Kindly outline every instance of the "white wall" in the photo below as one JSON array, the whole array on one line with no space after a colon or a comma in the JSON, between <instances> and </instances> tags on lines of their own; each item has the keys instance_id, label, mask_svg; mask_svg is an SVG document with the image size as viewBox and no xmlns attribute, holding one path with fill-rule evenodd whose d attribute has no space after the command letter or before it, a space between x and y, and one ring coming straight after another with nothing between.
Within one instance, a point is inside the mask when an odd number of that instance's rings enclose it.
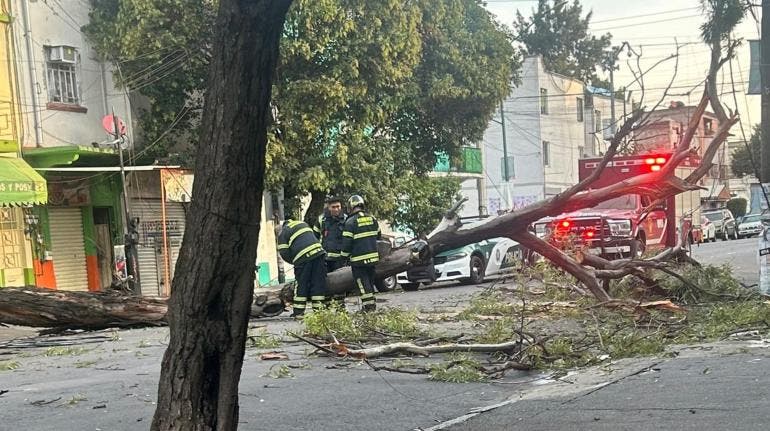
<instances>
[{"instance_id":1,"label":"white wall","mask_svg":"<svg viewBox=\"0 0 770 431\"><path fill-rule=\"evenodd\" d=\"M88 23L88 2L82 1L51 2L41 1L28 2L33 52L38 88L32 88L29 65L31 61L27 56L24 34L24 21L22 17L21 0L13 0L14 31L17 56L17 67L22 95L21 102L23 117L23 145L30 148L36 145L32 97L31 91L37 93L42 126L42 146L47 147L67 145L81 145L90 146L92 142L101 142L109 140L109 136L102 127L101 120L114 107L117 115L128 123L127 117L128 103L122 92L115 88L112 76L112 67L108 63L103 69L79 28ZM80 58L78 67L81 102L80 106L87 109L86 113L49 109L45 108L49 98L45 62L45 49L47 45L68 45L77 48Z\"/></svg>"},{"instance_id":2,"label":"white wall","mask_svg":"<svg viewBox=\"0 0 770 431\"><path fill-rule=\"evenodd\" d=\"M522 82L503 103L507 155L514 157L514 168L511 174L507 193L503 173L503 128L498 110L483 136L484 165L488 198L486 206L489 213L494 214L498 209L502 210L524 206L562 190L577 182L578 170L579 148L585 145L586 139L584 122L578 121L577 97L583 99L584 85L578 81L547 72L540 57L527 57L522 64ZM477 184L475 180L469 180L462 183L462 193L469 199L463 208L462 215L467 216L478 214ZM547 89L548 114L541 115L540 88ZM548 141L550 148L550 162L548 166L543 166L543 141Z\"/></svg>"}]
</instances>

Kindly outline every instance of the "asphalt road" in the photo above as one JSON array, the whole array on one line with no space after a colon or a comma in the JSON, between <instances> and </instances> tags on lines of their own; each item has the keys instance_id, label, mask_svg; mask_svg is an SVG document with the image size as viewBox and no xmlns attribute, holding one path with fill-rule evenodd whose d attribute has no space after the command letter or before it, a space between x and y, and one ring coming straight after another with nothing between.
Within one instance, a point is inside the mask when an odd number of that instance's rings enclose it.
<instances>
[{"instance_id":1,"label":"asphalt road","mask_svg":"<svg viewBox=\"0 0 770 431\"><path fill-rule=\"evenodd\" d=\"M735 277L747 285L754 285L758 283L759 276L758 261L758 237L727 241L717 240L717 242L705 243L698 246L693 246L693 257L703 263L715 265L727 264L732 268Z\"/></svg>"},{"instance_id":2,"label":"asphalt road","mask_svg":"<svg viewBox=\"0 0 770 431\"><path fill-rule=\"evenodd\" d=\"M425 376L376 372L363 363L308 356L309 346L299 342L287 342L277 349L288 355L288 361L261 361L260 354L270 350L247 349L240 388L241 429L300 430L333 429L411 430L544 429L766 429L770 416L763 404L769 394L770 358L765 344L743 345L727 351L712 347L702 351L692 350L674 359L640 359L620 362L557 379L534 373L514 372L501 381L463 385L431 382ZM35 337L29 328L0 328L0 365L13 361L18 369L0 371L0 430L148 430L155 406L160 362L168 338L167 328L108 331L62 337ZM378 295L378 305L450 312L464 307L481 286L438 285L415 292L396 292ZM756 239L704 244L694 249L694 256L705 263L729 263L746 284L757 283ZM287 317L253 320L252 325L271 334L280 335L299 329L299 324ZM292 375L283 379L269 376L285 364ZM61 354L61 346L74 348L74 352Z\"/></svg>"}]
</instances>

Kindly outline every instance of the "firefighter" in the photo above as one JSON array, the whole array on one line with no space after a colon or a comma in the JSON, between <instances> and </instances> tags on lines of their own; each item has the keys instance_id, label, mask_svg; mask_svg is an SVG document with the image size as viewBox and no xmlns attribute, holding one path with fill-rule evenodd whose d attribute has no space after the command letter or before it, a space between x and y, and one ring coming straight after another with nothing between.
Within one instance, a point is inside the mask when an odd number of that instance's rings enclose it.
<instances>
[{"instance_id":1,"label":"firefighter","mask_svg":"<svg viewBox=\"0 0 770 431\"><path fill-rule=\"evenodd\" d=\"M344 225L342 255L348 258L351 266L353 276L361 295L362 307L365 312L376 310L374 291L375 265L379 260L377 241L381 236L378 223L375 217L364 212L365 206L364 199L358 195L352 195L347 202L351 213Z\"/></svg>"},{"instance_id":2,"label":"firefighter","mask_svg":"<svg viewBox=\"0 0 770 431\"><path fill-rule=\"evenodd\" d=\"M326 253L325 257L327 272L332 272L345 266L345 259L341 253L343 239L342 235L345 221L347 216L342 209L342 200L334 196L330 196L325 200L326 206L323 214L319 216L317 222L313 228L316 235L320 240L323 248Z\"/></svg>"},{"instance_id":3,"label":"firefighter","mask_svg":"<svg viewBox=\"0 0 770 431\"><path fill-rule=\"evenodd\" d=\"M304 221L286 220L283 224L278 240L278 249L281 256L285 261L293 264L297 287L293 302L293 312L292 317L298 317L303 315L307 307L309 298L312 307L317 309L321 307L326 298L326 268L324 258L325 253L320 243L309 226Z\"/></svg>"}]
</instances>

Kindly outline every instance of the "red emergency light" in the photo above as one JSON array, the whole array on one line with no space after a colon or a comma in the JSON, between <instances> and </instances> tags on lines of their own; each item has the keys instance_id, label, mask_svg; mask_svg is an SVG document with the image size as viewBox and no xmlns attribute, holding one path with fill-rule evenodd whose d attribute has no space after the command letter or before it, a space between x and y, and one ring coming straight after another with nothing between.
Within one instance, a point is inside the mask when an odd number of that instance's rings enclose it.
<instances>
[{"instance_id":1,"label":"red emergency light","mask_svg":"<svg viewBox=\"0 0 770 431\"><path fill-rule=\"evenodd\" d=\"M562 227L567 228L570 226L570 222L565 220L561 222Z\"/></svg>"},{"instance_id":2,"label":"red emergency light","mask_svg":"<svg viewBox=\"0 0 770 431\"><path fill-rule=\"evenodd\" d=\"M587 238L593 238L595 233L594 232L592 229L591 231L587 231L585 235L586 235Z\"/></svg>"},{"instance_id":3,"label":"red emergency light","mask_svg":"<svg viewBox=\"0 0 770 431\"><path fill-rule=\"evenodd\" d=\"M661 170L661 166L659 165L652 165L650 169L654 172L657 172Z\"/></svg>"},{"instance_id":4,"label":"red emergency light","mask_svg":"<svg viewBox=\"0 0 770 431\"><path fill-rule=\"evenodd\" d=\"M648 158L644 160L647 165L654 165L656 163L656 159L654 158Z\"/></svg>"},{"instance_id":5,"label":"red emergency light","mask_svg":"<svg viewBox=\"0 0 770 431\"><path fill-rule=\"evenodd\" d=\"M655 159L655 163L661 165L666 163L666 159L662 157L659 157Z\"/></svg>"}]
</instances>

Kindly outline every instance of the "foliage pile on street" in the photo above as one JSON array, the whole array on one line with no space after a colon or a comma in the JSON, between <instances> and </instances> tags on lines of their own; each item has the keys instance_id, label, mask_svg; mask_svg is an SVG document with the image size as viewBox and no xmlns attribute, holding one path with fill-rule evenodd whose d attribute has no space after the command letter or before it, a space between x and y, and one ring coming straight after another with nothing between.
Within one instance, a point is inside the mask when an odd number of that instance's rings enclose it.
<instances>
[{"instance_id":1,"label":"foliage pile on street","mask_svg":"<svg viewBox=\"0 0 770 431\"><path fill-rule=\"evenodd\" d=\"M372 313L349 313L332 307L305 316L303 340L317 347L316 352L344 361L363 361L375 370L426 375L436 381L469 382L500 378L509 370L546 370L558 372L581 367L610 363L621 358L655 355L675 355L680 345L717 341L748 333L759 337L770 333L770 305L756 290L745 287L733 278L729 267L683 264L676 270L684 279L661 272L651 274L668 296L652 293L644 284L629 277L612 284L611 290L616 297L639 304L636 308L610 307L574 290L574 280L548 264L521 269L509 278L495 282L471 299L462 311L452 313L404 310L388 308ZM390 363L382 365L382 358L392 358Z\"/></svg>"}]
</instances>

